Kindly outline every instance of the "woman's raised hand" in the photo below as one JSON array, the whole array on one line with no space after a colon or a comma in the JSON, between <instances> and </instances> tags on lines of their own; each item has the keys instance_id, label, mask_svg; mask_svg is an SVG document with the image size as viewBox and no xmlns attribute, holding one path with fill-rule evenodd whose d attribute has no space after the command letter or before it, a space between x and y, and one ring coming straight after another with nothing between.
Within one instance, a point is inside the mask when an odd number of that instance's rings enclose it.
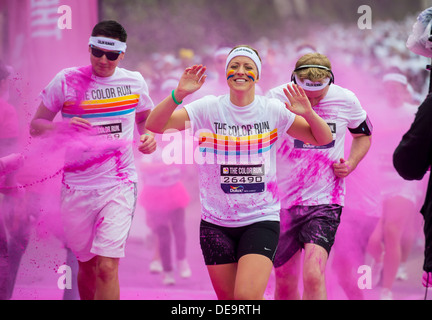
<instances>
[{"instance_id":1,"label":"woman's raised hand","mask_svg":"<svg viewBox=\"0 0 432 320\"><path fill-rule=\"evenodd\" d=\"M186 68L180 79L177 89L177 93L183 97L196 91L199 90L204 83L207 75L205 75L206 67L201 65L194 65L194 66Z\"/></svg>"},{"instance_id":2,"label":"woman's raised hand","mask_svg":"<svg viewBox=\"0 0 432 320\"><path fill-rule=\"evenodd\" d=\"M307 116L309 114L313 111L311 104L303 89L294 83L293 85L287 85L287 88L284 88L284 92L290 103L291 104L285 103L288 110L289 110L297 115L303 116Z\"/></svg>"}]
</instances>

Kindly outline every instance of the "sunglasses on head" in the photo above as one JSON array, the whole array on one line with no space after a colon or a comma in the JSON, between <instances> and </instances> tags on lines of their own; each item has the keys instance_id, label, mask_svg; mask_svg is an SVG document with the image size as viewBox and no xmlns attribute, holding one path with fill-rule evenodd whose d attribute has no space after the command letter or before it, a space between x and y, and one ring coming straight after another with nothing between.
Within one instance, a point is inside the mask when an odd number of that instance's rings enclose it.
<instances>
[{"instance_id":1,"label":"sunglasses on head","mask_svg":"<svg viewBox=\"0 0 432 320\"><path fill-rule=\"evenodd\" d=\"M98 58L100 58L104 55L106 56L108 60L113 61L117 60L120 54L121 54L120 50L119 52L106 52L99 49L91 45L91 47L90 45L92 55Z\"/></svg>"}]
</instances>

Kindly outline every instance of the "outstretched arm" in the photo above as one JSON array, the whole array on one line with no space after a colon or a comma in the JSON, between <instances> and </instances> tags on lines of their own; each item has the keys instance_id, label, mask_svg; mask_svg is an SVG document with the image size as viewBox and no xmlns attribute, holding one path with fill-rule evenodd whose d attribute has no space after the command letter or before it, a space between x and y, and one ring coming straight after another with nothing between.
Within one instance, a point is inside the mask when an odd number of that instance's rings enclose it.
<instances>
[{"instance_id":1,"label":"outstretched arm","mask_svg":"<svg viewBox=\"0 0 432 320\"><path fill-rule=\"evenodd\" d=\"M157 133L163 133L165 130L170 129L184 130L186 128L186 124L189 120L189 117L185 109L175 110L178 105L176 102L180 102L187 96L200 89L204 83L206 78L204 74L206 70L206 67L201 65L195 65L185 69L177 87L173 92L173 93L166 98L155 107L147 119L146 128L151 131Z\"/></svg>"},{"instance_id":2,"label":"outstretched arm","mask_svg":"<svg viewBox=\"0 0 432 320\"><path fill-rule=\"evenodd\" d=\"M320 117L316 113L313 109L307 96L302 88L294 84L291 88L290 84L283 90L290 103L285 102L286 108L297 115L292 125L287 132L291 136L304 142L316 145L325 145L331 142L333 138L331 131L327 123Z\"/></svg>"}]
</instances>

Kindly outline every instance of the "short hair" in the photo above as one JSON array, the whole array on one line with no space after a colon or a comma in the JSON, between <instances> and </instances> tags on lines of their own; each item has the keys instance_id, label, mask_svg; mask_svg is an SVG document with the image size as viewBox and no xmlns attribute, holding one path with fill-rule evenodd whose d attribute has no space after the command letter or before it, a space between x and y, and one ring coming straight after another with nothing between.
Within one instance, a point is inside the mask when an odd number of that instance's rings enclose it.
<instances>
[{"instance_id":1,"label":"short hair","mask_svg":"<svg viewBox=\"0 0 432 320\"><path fill-rule=\"evenodd\" d=\"M127 38L127 33L126 31L121 24L116 21L112 20L104 20L95 25L95 27L94 27L91 35L95 37L96 36L103 36L115 39L117 39L122 42L126 42Z\"/></svg>"},{"instance_id":2,"label":"short hair","mask_svg":"<svg viewBox=\"0 0 432 320\"><path fill-rule=\"evenodd\" d=\"M332 68L330 60L324 55L320 53L315 52L313 53L309 53L301 57L297 62L295 67L296 69L304 65L318 65L326 67L330 69ZM323 69L315 68L309 68L301 69L294 72L301 79L308 79L312 81L319 81L325 78L332 78L332 74L328 71Z\"/></svg>"}]
</instances>

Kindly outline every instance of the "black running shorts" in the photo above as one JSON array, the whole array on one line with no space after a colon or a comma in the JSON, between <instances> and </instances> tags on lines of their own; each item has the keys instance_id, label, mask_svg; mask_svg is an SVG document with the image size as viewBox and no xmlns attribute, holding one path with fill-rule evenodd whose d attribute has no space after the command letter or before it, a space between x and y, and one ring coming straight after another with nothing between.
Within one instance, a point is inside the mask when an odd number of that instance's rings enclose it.
<instances>
[{"instance_id":1,"label":"black running shorts","mask_svg":"<svg viewBox=\"0 0 432 320\"><path fill-rule=\"evenodd\" d=\"M280 226L279 222L275 221L268 221L258 222L247 226L239 227L224 227L209 223L201 219L200 232L200 244L206 265L215 265L233 263L237 263L242 256L249 254L259 254L267 257L273 262L274 256L277 248Z\"/></svg>"}]
</instances>

